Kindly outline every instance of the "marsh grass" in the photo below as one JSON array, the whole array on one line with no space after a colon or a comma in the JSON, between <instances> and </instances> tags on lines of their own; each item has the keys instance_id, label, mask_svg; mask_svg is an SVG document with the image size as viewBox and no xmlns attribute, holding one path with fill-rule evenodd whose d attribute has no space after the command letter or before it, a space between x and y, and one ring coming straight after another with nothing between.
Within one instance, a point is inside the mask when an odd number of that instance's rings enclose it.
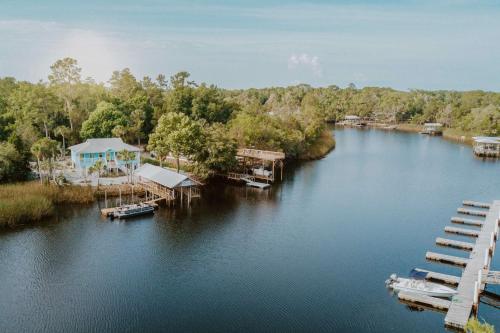
<instances>
[{"instance_id":1,"label":"marsh grass","mask_svg":"<svg viewBox=\"0 0 500 333\"><path fill-rule=\"evenodd\" d=\"M0 227L13 227L24 224L38 221L53 214L55 210L55 206L61 204L74 204L89 203L94 201L94 192L92 188L80 186L68 186L42 185L36 182L26 182L22 183L0 185Z\"/></svg>"}]
</instances>

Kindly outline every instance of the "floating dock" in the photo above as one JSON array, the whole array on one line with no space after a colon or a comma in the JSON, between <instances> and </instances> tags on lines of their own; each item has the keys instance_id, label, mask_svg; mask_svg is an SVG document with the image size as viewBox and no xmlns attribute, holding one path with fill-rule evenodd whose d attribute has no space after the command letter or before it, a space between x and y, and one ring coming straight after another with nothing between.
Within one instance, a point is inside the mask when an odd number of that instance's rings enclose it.
<instances>
[{"instance_id":1,"label":"floating dock","mask_svg":"<svg viewBox=\"0 0 500 333\"><path fill-rule=\"evenodd\" d=\"M479 300L487 284L500 284L500 272L490 270L491 258L493 257L499 233L500 213L500 199L490 203L484 203L467 200L463 202L464 206L480 208L489 210L479 210L464 208L458 208L458 213L475 216L484 217L484 220L474 220L457 217L452 218L451 222L479 227L477 230L451 227L445 227L445 232L477 238L474 243L455 240L440 237L436 238L436 245L464 250L469 253L468 258L442 254L430 251L426 253L426 258L432 261L464 267L461 277L419 269L415 270L427 273L426 279L456 286L457 293L450 301L428 296L405 292L399 292L398 297L402 302L436 310L446 312L444 321L446 326L463 331L471 313L478 311Z\"/></svg>"},{"instance_id":2,"label":"floating dock","mask_svg":"<svg viewBox=\"0 0 500 333\"><path fill-rule=\"evenodd\" d=\"M449 247L468 251L472 251L474 246L474 244L472 243L454 240L439 237L437 238L436 239L436 244L441 246L445 246Z\"/></svg>"},{"instance_id":3,"label":"floating dock","mask_svg":"<svg viewBox=\"0 0 500 333\"><path fill-rule=\"evenodd\" d=\"M452 217L451 220L452 223L473 226L481 227L483 225L483 221L471 219L456 217Z\"/></svg>"}]
</instances>

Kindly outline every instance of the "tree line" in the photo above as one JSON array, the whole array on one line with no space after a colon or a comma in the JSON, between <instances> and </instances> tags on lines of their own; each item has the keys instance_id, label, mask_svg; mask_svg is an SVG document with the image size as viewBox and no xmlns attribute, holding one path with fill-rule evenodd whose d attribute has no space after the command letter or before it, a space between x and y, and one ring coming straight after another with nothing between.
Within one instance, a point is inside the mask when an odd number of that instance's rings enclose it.
<instances>
[{"instance_id":1,"label":"tree line","mask_svg":"<svg viewBox=\"0 0 500 333\"><path fill-rule=\"evenodd\" d=\"M193 163L195 172L203 176L230 170L236 163L235 153L238 146L284 151L290 158L299 158L321 138L327 121L338 121L348 113L389 123L409 122L418 124L431 121L442 122L445 126L469 133L500 136L500 93L479 91L398 91L393 89L369 87L358 90L353 84L343 88L335 86L316 88L303 84L289 87L237 90L226 90L204 83L199 84L191 80L188 72L180 72L168 78L162 74L153 79L147 76L138 80L128 68L114 72L107 84L97 83L91 78L83 78L77 60L65 57L51 65L48 80L35 83L17 80L11 77L0 78L0 182L22 180L28 175L28 161L38 161L39 165L49 165L57 155L65 155L68 145L81 142L87 138L119 137L132 144L144 145L149 151L154 151L160 163L169 155L177 159L177 168L181 157L188 157Z\"/></svg>"}]
</instances>

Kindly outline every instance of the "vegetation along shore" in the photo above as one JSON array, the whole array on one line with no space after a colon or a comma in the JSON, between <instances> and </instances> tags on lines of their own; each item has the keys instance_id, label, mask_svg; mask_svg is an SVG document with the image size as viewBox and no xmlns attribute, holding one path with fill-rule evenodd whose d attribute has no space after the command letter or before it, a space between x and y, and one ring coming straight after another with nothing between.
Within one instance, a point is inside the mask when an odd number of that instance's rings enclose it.
<instances>
[{"instance_id":1,"label":"vegetation along shore","mask_svg":"<svg viewBox=\"0 0 500 333\"><path fill-rule=\"evenodd\" d=\"M418 131L424 122L441 122L445 128L444 135L458 140L475 135L500 136L500 93L479 91L399 91L389 88L366 87L359 90L352 84L345 88L334 86L315 88L305 84L286 87L238 90L222 89L210 84L191 81L189 72L179 72L168 79L162 73L154 79L147 77L138 80L128 68L114 72L107 84L97 83L90 78L83 79L78 62L71 58L64 58L53 63L48 80L35 83L19 81L11 77L0 78L0 183L22 182L31 179L34 170L56 183L55 165L64 163L68 146L80 143L86 139L117 137L128 143L143 147L146 152L155 152L151 158L148 153L144 158L165 165L186 169L201 179L228 172L237 164L236 150L242 147L285 152L287 159L318 159L335 147L335 141L327 122L339 121L349 114L396 126L399 130ZM80 198L71 187L43 187L30 182L0 187L2 218L0 225L8 225L16 221L36 220L49 214L55 204L63 201L88 202L90 194L83 190Z\"/></svg>"}]
</instances>

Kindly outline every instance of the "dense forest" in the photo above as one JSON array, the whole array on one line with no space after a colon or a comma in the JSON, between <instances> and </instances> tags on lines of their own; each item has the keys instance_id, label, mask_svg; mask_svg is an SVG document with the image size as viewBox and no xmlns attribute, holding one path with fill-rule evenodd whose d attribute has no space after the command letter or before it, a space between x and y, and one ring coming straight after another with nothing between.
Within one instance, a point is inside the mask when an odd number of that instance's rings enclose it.
<instances>
[{"instance_id":1,"label":"dense forest","mask_svg":"<svg viewBox=\"0 0 500 333\"><path fill-rule=\"evenodd\" d=\"M500 136L500 93L477 91L460 92L454 91L399 91L388 88L367 87L359 90L352 84L345 88L334 86L315 88L304 84L288 87L239 90L225 90L209 84L192 82L188 72L180 72L169 78L160 74L154 79L147 77L138 80L128 68L115 72L106 84L93 82L92 78L83 78L76 59L67 58L56 61L51 67L47 81L32 83L9 77L0 78L0 182L23 180L28 173L28 161L49 164L51 160L64 155L68 146L93 137L120 137L129 143L143 145L147 150L154 151L161 162L168 154L175 157L186 156L193 162L195 172L203 176L228 170L234 165L236 148L240 146L283 151L291 158L312 157L307 153L320 144L327 146L325 151L333 145L330 134L325 136L326 122L340 120L347 114L353 114L387 123L421 123L435 121L467 134Z\"/></svg>"}]
</instances>

